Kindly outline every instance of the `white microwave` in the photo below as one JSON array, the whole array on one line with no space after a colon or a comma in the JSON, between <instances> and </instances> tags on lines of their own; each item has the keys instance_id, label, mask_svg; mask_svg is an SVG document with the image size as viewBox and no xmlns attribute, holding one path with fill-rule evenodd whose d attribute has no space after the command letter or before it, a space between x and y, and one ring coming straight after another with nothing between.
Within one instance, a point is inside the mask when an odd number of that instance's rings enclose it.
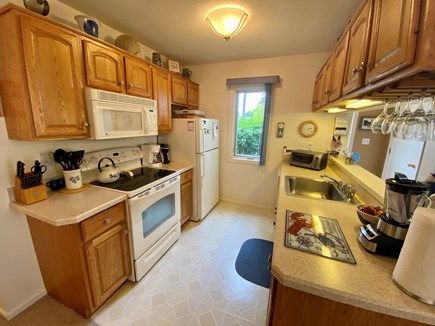
<instances>
[{"instance_id":1,"label":"white microwave","mask_svg":"<svg viewBox=\"0 0 435 326\"><path fill-rule=\"evenodd\" d=\"M90 88L86 88L85 92L91 138L96 139L109 139L158 135L157 116L157 108L155 100L111 92Z\"/></svg>"}]
</instances>

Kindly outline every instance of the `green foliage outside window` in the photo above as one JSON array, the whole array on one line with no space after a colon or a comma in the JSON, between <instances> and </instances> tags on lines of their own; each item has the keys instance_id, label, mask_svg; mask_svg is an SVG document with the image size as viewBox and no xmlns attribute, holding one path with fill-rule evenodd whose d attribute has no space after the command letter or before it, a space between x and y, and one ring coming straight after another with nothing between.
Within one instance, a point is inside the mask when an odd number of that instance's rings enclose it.
<instances>
[{"instance_id":1,"label":"green foliage outside window","mask_svg":"<svg viewBox=\"0 0 435 326\"><path fill-rule=\"evenodd\" d=\"M237 120L236 137L236 150L235 154L241 156L259 157L261 149L263 126L264 121L265 105L265 96L263 96L254 109L247 112L242 116L239 116Z\"/></svg>"}]
</instances>

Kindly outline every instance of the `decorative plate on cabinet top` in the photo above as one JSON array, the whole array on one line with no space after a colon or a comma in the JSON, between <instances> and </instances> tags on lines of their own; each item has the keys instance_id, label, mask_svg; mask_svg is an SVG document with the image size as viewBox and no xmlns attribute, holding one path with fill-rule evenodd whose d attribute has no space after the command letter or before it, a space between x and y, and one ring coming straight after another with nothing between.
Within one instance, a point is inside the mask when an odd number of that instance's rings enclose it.
<instances>
[{"instance_id":1,"label":"decorative plate on cabinet top","mask_svg":"<svg viewBox=\"0 0 435 326\"><path fill-rule=\"evenodd\" d=\"M136 55L140 52L140 46L138 42L131 36L127 35L120 35L115 39L115 43L114 43L116 46L129 52Z\"/></svg>"}]
</instances>

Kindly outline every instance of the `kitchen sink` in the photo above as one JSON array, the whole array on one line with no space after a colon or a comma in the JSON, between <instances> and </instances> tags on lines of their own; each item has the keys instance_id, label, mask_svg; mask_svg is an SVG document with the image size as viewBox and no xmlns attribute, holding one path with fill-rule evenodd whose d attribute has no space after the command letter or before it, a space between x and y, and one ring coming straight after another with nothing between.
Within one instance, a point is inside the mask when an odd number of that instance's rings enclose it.
<instances>
[{"instance_id":1,"label":"kitchen sink","mask_svg":"<svg viewBox=\"0 0 435 326\"><path fill-rule=\"evenodd\" d=\"M296 196L316 199L320 199L336 201L341 202L348 202L347 198L339 191L336 185L332 182L325 180L314 179L292 176L285 176L285 194L291 196Z\"/></svg>"}]
</instances>

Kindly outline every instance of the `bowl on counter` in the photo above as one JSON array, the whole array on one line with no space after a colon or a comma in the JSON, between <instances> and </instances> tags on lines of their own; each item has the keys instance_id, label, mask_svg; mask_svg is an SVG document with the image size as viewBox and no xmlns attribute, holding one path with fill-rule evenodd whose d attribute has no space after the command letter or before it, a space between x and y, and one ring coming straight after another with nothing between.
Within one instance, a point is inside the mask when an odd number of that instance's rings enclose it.
<instances>
[{"instance_id":1,"label":"bowl on counter","mask_svg":"<svg viewBox=\"0 0 435 326\"><path fill-rule=\"evenodd\" d=\"M372 224L376 225L380 217L383 213L383 209L381 207L377 206L362 204L358 205L357 204L356 210L359 220L364 224Z\"/></svg>"}]
</instances>

